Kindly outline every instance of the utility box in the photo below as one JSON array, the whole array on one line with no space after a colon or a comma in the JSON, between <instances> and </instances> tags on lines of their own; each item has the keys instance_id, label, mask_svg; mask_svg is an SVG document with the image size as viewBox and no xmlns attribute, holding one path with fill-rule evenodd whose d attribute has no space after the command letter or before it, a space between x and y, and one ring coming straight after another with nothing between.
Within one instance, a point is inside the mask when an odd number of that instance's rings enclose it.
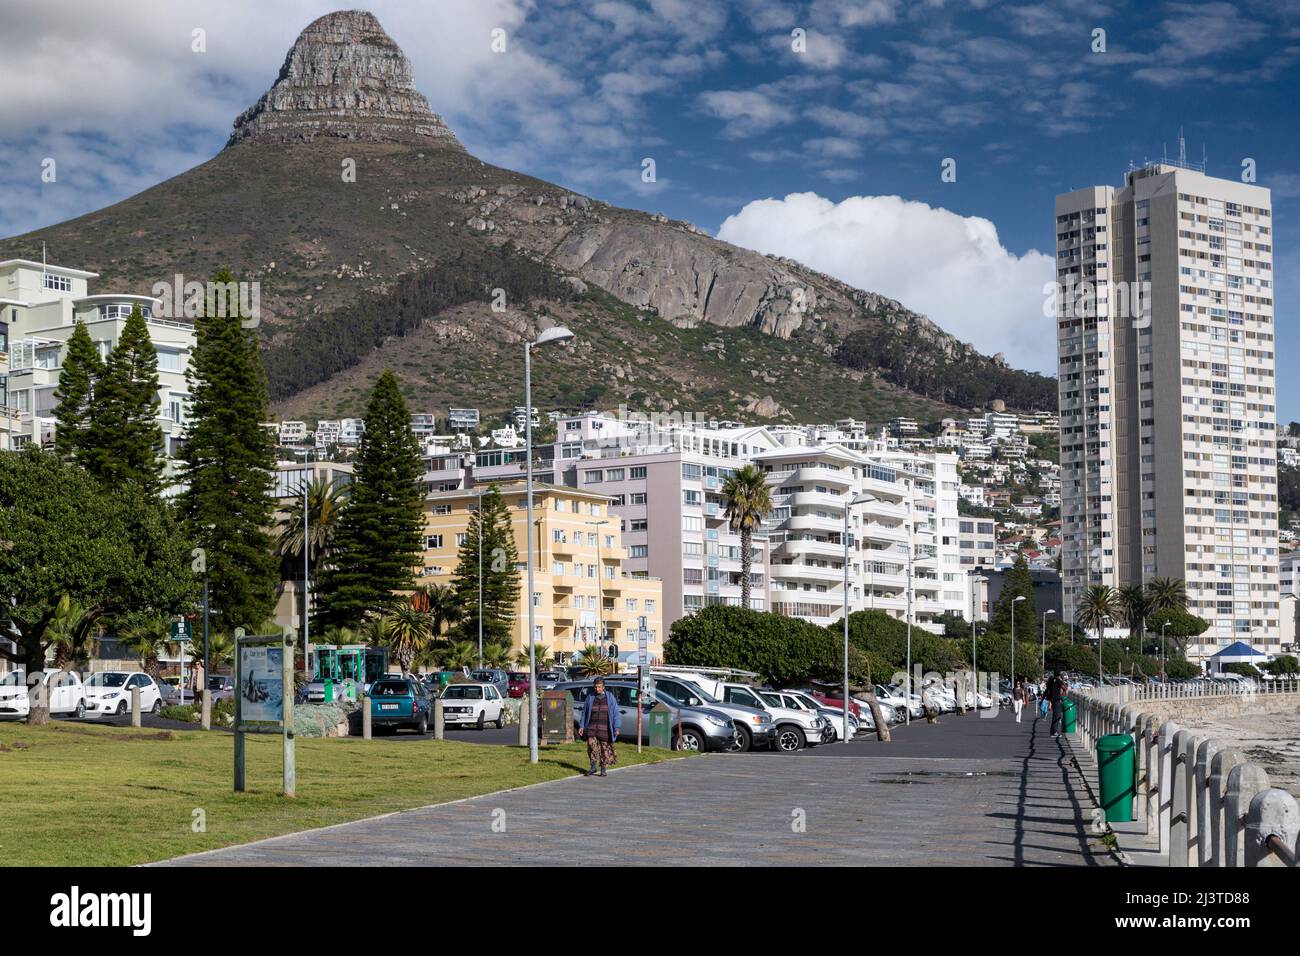
<instances>
[{"instance_id":1,"label":"utility box","mask_svg":"<svg viewBox=\"0 0 1300 956\"><path fill-rule=\"evenodd\" d=\"M674 710L659 702L643 716L648 723L647 734L649 746L662 749L671 749L672 741L676 719Z\"/></svg>"},{"instance_id":2,"label":"utility box","mask_svg":"<svg viewBox=\"0 0 1300 956\"><path fill-rule=\"evenodd\" d=\"M539 700L539 738L550 744L566 743L574 741L574 698L565 690L546 690L541 692Z\"/></svg>"}]
</instances>

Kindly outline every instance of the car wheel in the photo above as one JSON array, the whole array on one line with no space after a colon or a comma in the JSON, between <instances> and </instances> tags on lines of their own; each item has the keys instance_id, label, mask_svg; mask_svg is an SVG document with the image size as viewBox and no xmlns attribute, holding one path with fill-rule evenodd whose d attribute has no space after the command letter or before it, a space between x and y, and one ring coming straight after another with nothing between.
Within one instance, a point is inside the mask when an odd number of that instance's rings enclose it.
<instances>
[{"instance_id":1,"label":"car wheel","mask_svg":"<svg viewBox=\"0 0 1300 956\"><path fill-rule=\"evenodd\" d=\"M806 739L801 729L793 726L778 727L777 742L777 749L782 752L789 753L795 752L803 748L806 743Z\"/></svg>"},{"instance_id":2,"label":"car wheel","mask_svg":"<svg viewBox=\"0 0 1300 956\"><path fill-rule=\"evenodd\" d=\"M502 708L495 721L495 725L497 729L504 729L505 723L504 708Z\"/></svg>"},{"instance_id":3,"label":"car wheel","mask_svg":"<svg viewBox=\"0 0 1300 956\"><path fill-rule=\"evenodd\" d=\"M422 713L416 726L417 733L422 736L426 735L428 730L428 719L427 714Z\"/></svg>"},{"instance_id":4,"label":"car wheel","mask_svg":"<svg viewBox=\"0 0 1300 956\"><path fill-rule=\"evenodd\" d=\"M746 727L741 726L737 726L732 745L727 748L728 752L744 753L749 752L752 746L752 736Z\"/></svg>"},{"instance_id":5,"label":"car wheel","mask_svg":"<svg viewBox=\"0 0 1300 956\"><path fill-rule=\"evenodd\" d=\"M116 710L116 716L124 716L127 712L127 704L123 699L119 704Z\"/></svg>"},{"instance_id":6,"label":"car wheel","mask_svg":"<svg viewBox=\"0 0 1300 956\"><path fill-rule=\"evenodd\" d=\"M478 715L476 726L476 730L482 731L485 726L485 716L486 712L485 710L481 710Z\"/></svg>"},{"instance_id":7,"label":"car wheel","mask_svg":"<svg viewBox=\"0 0 1300 956\"><path fill-rule=\"evenodd\" d=\"M156 699L152 708L151 709L151 714L155 715L159 714L162 708L162 703L161 698Z\"/></svg>"},{"instance_id":8,"label":"car wheel","mask_svg":"<svg viewBox=\"0 0 1300 956\"><path fill-rule=\"evenodd\" d=\"M74 719L84 719L86 711L84 699L79 699L74 710L73 715Z\"/></svg>"},{"instance_id":9,"label":"car wheel","mask_svg":"<svg viewBox=\"0 0 1300 956\"><path fill-rule=\"evenodd\" d=\"M705 752L707 748L704 736L697 730L688 727L683 729L680 735L675 736L672 749L680 751Z\"/></svg>"}]
</instances>

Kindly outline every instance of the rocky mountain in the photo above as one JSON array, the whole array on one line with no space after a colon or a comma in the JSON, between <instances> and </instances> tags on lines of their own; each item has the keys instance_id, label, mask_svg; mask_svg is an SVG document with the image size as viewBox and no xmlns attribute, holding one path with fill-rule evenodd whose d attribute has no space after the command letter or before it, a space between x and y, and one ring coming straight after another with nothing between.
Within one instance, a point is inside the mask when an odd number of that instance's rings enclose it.
<instances>
[{"instance_id":1,"label":"rocky mountain","mask_svg":"<svg viewBox=\"0 0 1300 956\"><path fill-rule=\"evenodd\" d=\"M902 414L931 419L992 398L990 368L1020 387L1024 406L1055 403L1055 381L1010 370L964 345L898 302L850 286L788 260L766 256L715 240L686 222L617 207L528 176L488 165L470 155L415 88L409 61L371 13L348 11L323 16L302 31L268 92L236 119L228 146L208 162L104 210L0 243L0 258L38 256L45 240L51 260L100 272L96 291L143 291L175 277L205 278L222 265L261 287L263 353L279 413L308 419L358 413L376 371L393 366L415 409L442 413L449 403L499 412L521 401L520 343L544 324L562 320L578 334L573 346L552 352L536 369L536 399L548 405L675 409L752 420L828 420L849 415L877 422Z\"/></svg>"}]
</instances>

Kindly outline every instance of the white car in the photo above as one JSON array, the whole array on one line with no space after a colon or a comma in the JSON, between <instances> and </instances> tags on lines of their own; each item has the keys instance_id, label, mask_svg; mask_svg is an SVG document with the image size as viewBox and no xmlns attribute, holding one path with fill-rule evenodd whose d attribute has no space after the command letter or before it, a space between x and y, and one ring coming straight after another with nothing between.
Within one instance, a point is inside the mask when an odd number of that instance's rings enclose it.
<instances>
[{"instance_id":1,"label":"white car","mask_svg":"<svg viewBox=\"0 0 1300 956\"><path fill-rule=\"evenodd\" d=\"M917 719L924 716L924 709L919 695L914 693L910 695L910 704L899 689L882 685L876 685L876 696L881 705L893 708L895 716L895 723L903 723L909 711L912 719Z\"/></svg>"},{"instance_id":2,"label":"white car","mask_svg":"<svg viewBox=\"0 0 1300 956\"><path fill-rule=\"evenodd\" d=\"M41 681L41 693L47 695L51 715L64 715L82 719L86 712L86 698L80 677L74 672L48 668L43 674ZM8 718L25 719L30 711L29 689L23 674L18 671L5 676L0 686L0 717Z\"/></svg>"},{"instance_id":3,"label":"white car","mask_svg":"<svg viewBox=\"0 0 1300 956\"><path fill-rule=\"evenodd\" d=\"M481 730L490 722L499 728L505 725L505 703L502 695L497 687L490 683L450 683L445 688L440 696L445 726L472 725Z\"/></svg>"},{"instance_id":4,"label":"white car","mask_svg":"<svg viewBox=\"0 0 1300 956\"><path fill-rule=\"evenodd\" d=\"M140 691L140 705L142 713L158 713L164 704L161 690L151 676L142 672L106 671L91 674L84 684L87 713L92 716L127 715L131 708L132 689L138 687Z\"/></svg>"}]
</instances>

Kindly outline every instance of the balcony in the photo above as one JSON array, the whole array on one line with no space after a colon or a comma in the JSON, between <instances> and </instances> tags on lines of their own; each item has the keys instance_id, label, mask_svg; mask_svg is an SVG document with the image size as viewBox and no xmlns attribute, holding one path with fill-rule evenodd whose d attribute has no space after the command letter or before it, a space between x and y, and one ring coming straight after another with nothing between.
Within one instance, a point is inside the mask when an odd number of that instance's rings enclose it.
<instances>
[{"instance_id":1,"label":"balcony","mask_svg":"<svg viewBox=\"0 0 1300 956\"><path fill-rule=\"evenodd\" d=\"M851 487L853 482L851 472L820 466L809 466L796 469L793 473L793 480L797 482L818 483L844 488Z\"/></svg>"}]
</instances>

